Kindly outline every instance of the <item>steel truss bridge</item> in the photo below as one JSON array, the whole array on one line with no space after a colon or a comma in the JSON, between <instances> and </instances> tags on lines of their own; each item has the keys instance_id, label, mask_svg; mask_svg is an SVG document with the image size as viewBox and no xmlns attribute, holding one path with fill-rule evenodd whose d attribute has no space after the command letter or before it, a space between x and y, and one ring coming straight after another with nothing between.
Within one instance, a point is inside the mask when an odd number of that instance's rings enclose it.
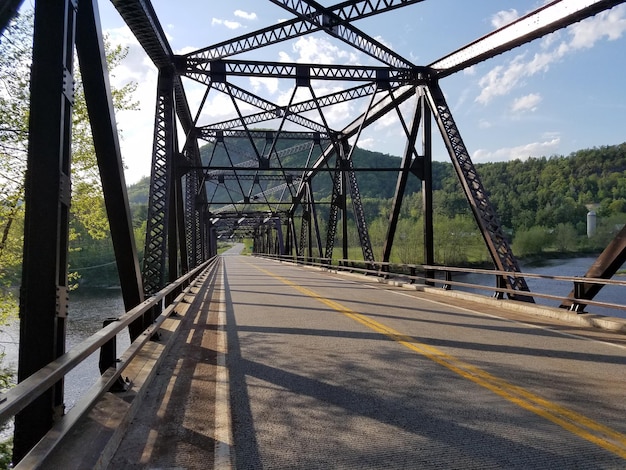
<instances>
[{"instance_id":1,"label":"steel truss bridge","mask_svg":"<svg viewBox=\"0 0 626 470\"><path fill-rule=\"evenodd\" d=\"M356 21L402 8L409 14L419 12L421 0L348 0L337 3L308 0L268 0L285 10L286 21L183 55L174 54L150 0L110 0L158 70L147 231L143 267L138 261L96 0L51 0L35 2L35 17L23 276L20 309L21 316L19 378L21 382L64 354L68 283L67 276L68 221L71 198L71 121L73 101L74 46L82 76L126 311L134 308L180 276L192 271L216 254L218 238L238 237L253 238L256 253L330 259L340 239L343 258L348 258L348 220L353 219L365 263L389 262L407 181L414 176L422 182L424 230L424 265L434 265L432 206L432 141L437 133L442 138L497 272L518 273L519 268L440 85L441 79L622 3L617 0L556 0L430 64L414 64L356 26ZM398 117L406 147L396 169L397 181L382 258L375 261L359 188L358 167L354 152L363 130L389 114ZM289 63L246 60L247 53L314 33L325 33L374 60L376 66ZM64 383L60 381L16 414L15 455L18 461L48 430L62 409ZM610 278L626 259L626 233L623 229L587 273L589 277ZM242 86L240 76L286 80L294 87L287 104L275 103ZM232 105L235 117L221 122L202 123L203 108L210 95L223 94ZM341 129L331 127L329 115L334 107L353 101L360 103L364 110ZM513 300L532 302L523 276L501 276L502 286ZM320 224L319 202L314 199L319 180L331 178L326 223ZM22 2L18 0L0 0L0 30L4 30ZM129 325L131 340L139 337L157 314L158 306ZM192 82L205 88L201 103L191 103L185 85ZM583 285L575 298L592 299L597 292L596 284ZM208 142L209 154L202 154L201 147Z\"/></svg>"}]
</instances>

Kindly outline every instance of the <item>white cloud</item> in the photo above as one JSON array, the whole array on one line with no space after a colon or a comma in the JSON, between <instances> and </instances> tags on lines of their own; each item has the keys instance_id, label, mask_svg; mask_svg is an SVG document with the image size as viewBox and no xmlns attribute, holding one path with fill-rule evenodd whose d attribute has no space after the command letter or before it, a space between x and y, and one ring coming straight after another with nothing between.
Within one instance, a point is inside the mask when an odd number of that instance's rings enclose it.
<instances>
[{"instance_id":1,"label":"white cloud","mask_svg":"<svg viewBox=\"0 0 626 470\"><path fill-rule=\"evenodd\" d=\"M558 149L560 142L560 137L555 137L550 140L541 142L534 142L515 147L506 147L491 151L484 149L477 150L473 153L472 158L475 163L498 161L525 160L532 157L536 158L555 154Z\"/></svg>"},{"instance_id":2,"label":"white cloud","mask_svg":"<svg viewBox=\"0 0 626 470\"><path fill-rule=\"evenodd\" d=\"M492 16L491 21L492 26L497 29L516 20L519 16L517 10L513 9L509 10L504 10L498 12Z\"/></svg>"},{"instance_id":3,"label":"white cloud","mask_svg":"<svg viewBox=\"0 0 626 470\"><path fill-rule=\"evenodd\" d=\"M536 93L532 93L516 99L515 99L512 106L512 112L529 111L535 111L538 105L542 100L541 95Z\"/></svg>"},{"instance_id":4,"label":"white cloud","mask_svg":"<svg viewBox=\"0 0 626 470\"><path fill-rule=\"evenodd\" d=\"M468 67L462 70L464 75L472 76L476 75L476 65Z\"/></svg>"},{"instance_id":5,"label":"white cloud","mask_svg":"<svg viewBox=\"0 0 626 470\"><path fill-rule=\"evenodd\" d=\"M222 25L229 29L234 30L244 27L241 23L233 21L220 19L216 18L212 18L211 24L214 25Z\"/></svg>"},{"instance_id":6,"label":"white cloud","mask_svg":"<svg viewBox=\"0 0 626 470\"><path fill-rule=\"evenodd\" d=\"M257 14L253 12L246 12L242 10L236 10L234 13L235 16L241 18L252 21L257 19Z\"/></svg>"},{"instance_id":7,"label":"white cloud","mask_svg":"<svg viewBox=\"0 0 626 470\"><path fill-rule=\"evenodd\" d=\"M573 49L591 48L596 42L605 37L609 40L615 40L621 37L626 29L626 5L621 5L608 11L603 12L591 19L573 25L568 29L572 37L570 45Z\"/></svg>"},{"instance_id":8,"label":"white cloud","mask_svg":"<svg viewBox=\"0 0 626 470\"><path fill-rule=\"evenodd\" d=\"M626 30L626 5L622 5L571 26L567 29L567 39L559 42L559 35L553 35L542 42L542 51L535 54L529 59L526 54L518 55L505 65L497 65L479 80L481 91L475 101L485 105L496 97L505 95L515 88L523 83L525 78L547 71L552 64L560 60L567 55L581 49L590 48L597 42L605 37L609 40L614 40L620 38Z\"/></svg>"},{"instance_id":9,"label":"white cloud","mask_svg":"<svg viewBox=\"0 0 626 470\"><path fill-rule=\"evenodd\" d=\"M508 93L519 84L528 72L528 64L524 62L524 55L522 54L513 59L506 67L500 65L495 67L479 80L479 85L482 89L481 94L474 100L482 104L487 104L495 97L504 95Z\"/></svg>"},{"instance_id":10,"label":"white cloud","mask_svg":"<svg viewBox=\"0 0 626 470\"><path fill-rule=\"evenodd\" d=\"M387 41L383 37L379 35L380 36L376 36L374 39L381 44L389 49L393 50L393 47L391 43Z\"/></svg>"},{"instance_id":11,"label":"white cloud","mask_svg":"<svg viewBox=\"0 0 626 470\"><path fill-rule=\"evenodd\" d=\"M185 46L185 47L175 50L175 54L182 55L184 55L198 51L201 47L191 46Z\"/></svg>"},{"instance_id":12,"label":"white cloud","mask_svg":"<svg viewBox=\"0 0 626 470\"><path fill-rule=\"evenodd\" d=\"M310 36L299 38L292 46L292 51L298 57L294 60L287 52L283 51L279 53L280 61L285 62L291 62L321 64L333 64L339 62L343 64L354 64L356 61L356 55L346 50L341 49L333 44L325 38L321 37Z\"/></svg>"},{"instance_id":13,"label":"white cloud","mask_svg":"<svg viewBox=\"0 0 626 470\"><path fill-rule=\"evenodd\" d=\"M279 79L270 77L250 77L249 81L255 94L259 94L263 88L268 92L273 95L278 91L279 83Z\"/></svg>"},{"instance_id":14,"label":"white cloud","mask_svg":"<svg viewBox=\"0 0 626 470\"><path fill-rule=\"evenodd\" d=\"M361 148L369 150L374 150L377 142L374 138L370 137L366 138L359 139L358 146Z\"/></svg>"}]
</instances>

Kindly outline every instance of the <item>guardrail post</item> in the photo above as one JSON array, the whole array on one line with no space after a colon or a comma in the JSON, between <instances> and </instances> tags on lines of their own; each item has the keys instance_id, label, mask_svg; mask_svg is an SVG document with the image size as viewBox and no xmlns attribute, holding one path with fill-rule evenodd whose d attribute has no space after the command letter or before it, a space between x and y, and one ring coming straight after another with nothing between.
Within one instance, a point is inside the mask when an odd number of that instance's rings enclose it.
<instances>
[{"instance_id":1,"label":"guardrail post","mask_svg":"<svg viewBox=\"0 0 626 470\"><path fill-rule=\"evenodd\" d=\"M382 262L380 270L382 274L381 278L382 277L384 279L388 279L390 278L389 271L390 273L390 269L389 264L383 263Z\"/></svg>"},{"instance_id":2,"label":"guardrail post","mask_svg":"<svg viewBox=\"0 0 626 470\"><path fill-rule=\"evenodd\" d=\"M426 269L424 273L425 279L425 285L430 286L435 286L435 281L434 283L435 277L435 271L430 269Z\"/></svg>"},{"instance_id":3,"label":"guardrail post","mask_svg":"<svg viewBox=\"0 0 626 470\"><path fill-rule=\"evenodd\" d=\"M585 304L582 304L576 301L583 298L584 296L585 288L584 290L585 284L579 281L574 281L574 300L570 306L569 310L577 313L584 313Z\"/></svg>"},{"instance_id":4,"label":"guardrail post","mask_svg":"<svg viewBox=\"0 0 626 470\"><path fill-rule=\"evenodd\" d=\"M443 289L446 290L451 290L452 286L451 287L452 276L452 272L448 270L446 270L445 273L445 281L446 281L442 286Z\"/></svg>"},{"instance_id":5,"label":"guardrail post","mask_svg":"<svg viewBox=\"0 0 626 470\"><path fill-rule=\"evenodd\" d=\"M415 278L417 274L417 270L415 266L410 266L409 268L410 280L410 284L414 284L416 283L416 279Z\"/></svg>"},{"instance_id":6,"label":"guardrail post","mask_svg":"<svg viewBox=\"0 0 626 470\"><path fill-rule=\"evenodd\" d=\"M101 374L102 374L111 367L115 367L117 361L116 342L116 337L114 337L100 347L99 368ZM116 392L126 391L128 388L127 384L122 377L118 377L117 381L112 385L109 391ZM103 328L119 320L120 318L110 317L103 320Z\"/></svg>"},{"instance_id":7,"label":"guardrail post","mask_svg":"<svg viewBox=\"0 0 626 470\"><path fill-rule=\"evenodd\" d=\"M506 288L506 282L503 276L499 274L497 275L496 276L496 287L500 289L501 288ZM504 292L500 291L495 291L493 297L494 298L500 300L504 299Z\"/></svg>"}]
</instances>

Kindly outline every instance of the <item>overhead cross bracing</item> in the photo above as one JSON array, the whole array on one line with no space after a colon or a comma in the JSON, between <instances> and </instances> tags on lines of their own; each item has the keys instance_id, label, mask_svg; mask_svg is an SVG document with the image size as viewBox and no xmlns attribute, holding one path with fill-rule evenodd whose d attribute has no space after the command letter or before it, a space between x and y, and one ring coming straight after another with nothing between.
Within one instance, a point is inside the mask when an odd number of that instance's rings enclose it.
<instances>
[{"instance_id":1,"label":"overhead cross bracing","mask_svg":"<svg viewBox=\"0 0 626 470\"><path fill-rule=\"evenodd\" d=\"M229 205L268 201L267 215L279 213L288 221L309 216L315 204L312 186L321 173L327 173L332 181L330 226L352 217L364 248L364 259L373 261L365 217L362 210L352 150L364 128L389 115L397 115L408 141L414 126L419 134L424 124L405 116L408 102L420 100L428 107L437 123L496 268L507 271L520 270L472 163L438 83L439 79L620 3L615 1L555 1L427 66L418 66L357 27L358 20L401 8L419 11L419 1L390 1L382 2L348 1L333 5L323 5L312 0L290 1L270 0L293 17L280 23L180 56L174 56L166 43L154 11L146 6L139 8L120 1L116 5L133 30L140 31L138 38L160 69L163 65L163 55L169 56L176 75L206 85L203 103L211 93L219 92L225 95L224 105L229 106L232 119L218 122L203 122L202 103L197 106L193 130L187 130L187 138L208 140L212 146L210 161L202 164L203 168L232 166L234 171L219 176L199 169L200 191L210 214L220 209L218 203L231 201ZM251 52L313 33L324 33L349 45L376 63L372 65L335 64L309 64L238 59ZM246 77L286 80L292 82L292 91L287 103L274 103L244 85ZM298 188L293 184L294 173L285 171L285 141L298 137L309 150L300 160L302 167ZM364 111L339 128L332 119L333 107L341 106L349 100L357 102ZM422 168L427 146L418 150L414 138L405 157L422 180L428 179ZM318 247L315 254L331 253L335 237L327 237L326 248ZM525 290L524 280L511 278L507 281L510 288ZM241 163L236 154L247 156L244 161L255 162L244 172L237 168ZM355 215L349 217L346 202L350 198L353 202ZM281 175L285 178L283 191L275 191ZM332 90L323 85L327 80L337 84ZM154 25L153 34L146 34L145 25ZM240 139L240 145L234 145L233 138ZM176 82L173 89L178 90L181 82ZM276 201L277 193L286 199ZM341 218L335 216L334 211L342 212ZM290 171L295 166L289 158ZM402 193L395 196L401 203ZM390 228L398 222L391 219ZM164 250L158 256L165 258Z\"/></svg>"}]
</instances>

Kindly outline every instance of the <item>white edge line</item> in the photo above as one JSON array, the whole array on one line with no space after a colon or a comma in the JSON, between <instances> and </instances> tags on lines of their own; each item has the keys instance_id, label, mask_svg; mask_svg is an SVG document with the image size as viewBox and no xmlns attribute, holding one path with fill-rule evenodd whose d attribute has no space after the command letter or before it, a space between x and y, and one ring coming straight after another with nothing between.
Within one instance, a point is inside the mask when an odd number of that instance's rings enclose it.
<instances>
[{"instance_id":1,"label":"white edge line","mask_svg":"<svg viewBox=\"0 0 626 470\"><path fill-rule=\"evenodd\" d=\"M230 407L229 373L226 364L227 345L226 324L225 284L224 280L225 272L221 266L221 282L219 286L220 292L217 325L216 389L215 402L215 436L214 469L225 470L230 470L232 466L231 454L232 438Z\"/></svg>"}]
</instances>

